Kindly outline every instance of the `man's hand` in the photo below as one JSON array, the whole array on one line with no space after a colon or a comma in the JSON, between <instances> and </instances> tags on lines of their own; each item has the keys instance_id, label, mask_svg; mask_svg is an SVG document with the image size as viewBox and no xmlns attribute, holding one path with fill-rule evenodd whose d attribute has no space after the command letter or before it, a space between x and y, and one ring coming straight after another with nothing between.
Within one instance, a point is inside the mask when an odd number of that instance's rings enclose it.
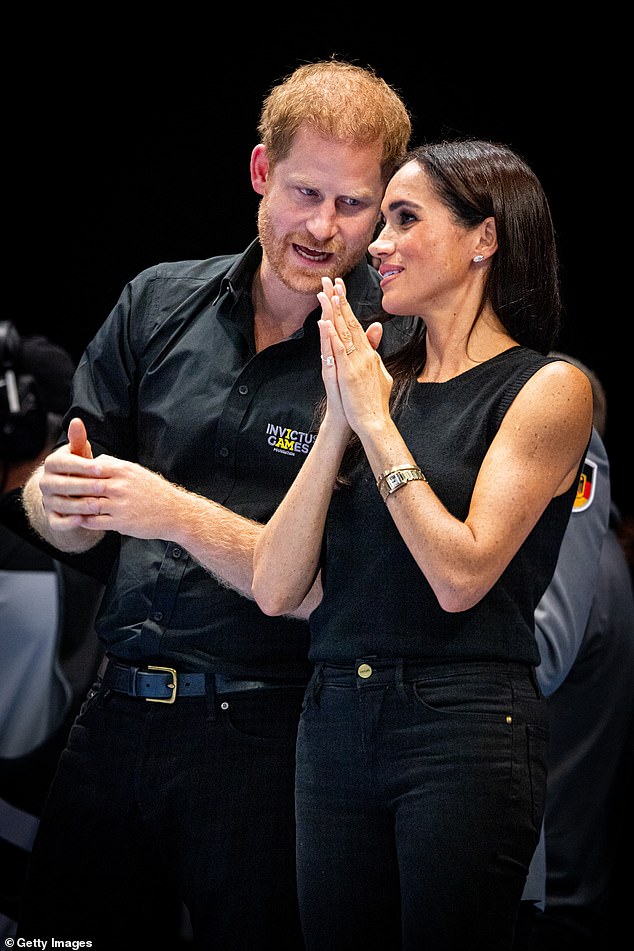
<instances>
[{"instance_id":1,"label":"man's hand","mask_svg":"<svg viewBox=\"0 0 634 951\"><path fill-rule=\"evenodd\" d=\"M71 421L68 431L69 443L49 455L45 461L39 484L43 506L50 528L54 531L68 532L80 528L95 532L110 530L139 538L165 537L160 522L168 515L170 498L180 490L157 474L137 464L106 455L94 458L82 419L76 418Z\"/></svg>"}]
</instances>

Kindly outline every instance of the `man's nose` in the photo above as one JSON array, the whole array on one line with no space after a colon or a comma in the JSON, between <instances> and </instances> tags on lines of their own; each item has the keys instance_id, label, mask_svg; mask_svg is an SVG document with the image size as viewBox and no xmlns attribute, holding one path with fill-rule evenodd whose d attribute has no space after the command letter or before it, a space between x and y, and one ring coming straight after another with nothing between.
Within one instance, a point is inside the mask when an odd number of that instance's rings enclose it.
<instances>
[{"instance_id":1,"label":"man's nose","mask_svg":"<svg viewBox=\"0 0 634 951\"><path fill-rule=\"evenodd\" d=\"M306 222L306 226L309 232L318 240L322 242L332 238L337 231L337 210L334 203L326 202L321 202L318 209L315 209Z\"/></svg>"}]
</instances>

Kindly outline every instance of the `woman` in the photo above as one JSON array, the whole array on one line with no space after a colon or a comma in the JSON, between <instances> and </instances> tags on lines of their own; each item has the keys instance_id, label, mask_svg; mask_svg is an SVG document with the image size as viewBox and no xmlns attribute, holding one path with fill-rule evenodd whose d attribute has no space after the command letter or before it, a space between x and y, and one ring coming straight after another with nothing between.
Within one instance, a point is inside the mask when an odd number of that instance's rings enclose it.
<instances>
[{"instance_id":1,"label":"woman","mask_svg":"<svg viewBox=\"0 0 634 951\"><path fill-rule=\"evenodd\" d=\"M410 154L389 183L382 206L384 226L369 250L382 274L383 308L390 315L419 314L422 330L388 369L375 350L380 324L364 332L346 301L344 282L323 280L320 331L327 406L311 453L255 549L254 596L266 614L285 614L301 602L321 569L323 599L311 617L311 659L315 666L299 729L296 792L300 901L307 951L366 949L509 949L527 869L539 835L545 791L545 715L533 671L539 660L533 629L533 611L552 575L591 431L592 393L586 376L569 363L545 357L555 342L560 308L555 240L548 204L538 180L520 157L507 147L483 141L452 141L422 146Z\"/></svg>"}]
</instances>

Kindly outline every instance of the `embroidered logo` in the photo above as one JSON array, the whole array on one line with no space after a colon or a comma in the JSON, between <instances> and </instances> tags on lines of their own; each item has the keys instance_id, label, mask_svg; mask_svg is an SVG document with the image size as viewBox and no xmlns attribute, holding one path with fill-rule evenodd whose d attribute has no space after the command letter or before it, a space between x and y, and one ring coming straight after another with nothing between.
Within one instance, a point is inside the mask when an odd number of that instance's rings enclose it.
<instances>
[{"instance_id":1,"label":"embroidered logo","mask_svg":"<svg viewBox=\"0 0 634 951\"><path fill-rule=\"evenodd\" d=\"M266 430L268 444L273 448L273 451L292 456L309 454L308 453L315 438L315 434L299 431L285 426L269 423Z\"/></svg>"},{"instance_id":2,"label":"embroidered logo","mask_svg":"<svg viewBox=\"0 0 634 951\"><path fill-rule=\"evenodd\" d=\"M576 497L573 504L573 512L579 512L585 510L591 505L595 493L597 472L598 468L596 463L586 458L579 480Z\"/></svg>"}]
</instances>

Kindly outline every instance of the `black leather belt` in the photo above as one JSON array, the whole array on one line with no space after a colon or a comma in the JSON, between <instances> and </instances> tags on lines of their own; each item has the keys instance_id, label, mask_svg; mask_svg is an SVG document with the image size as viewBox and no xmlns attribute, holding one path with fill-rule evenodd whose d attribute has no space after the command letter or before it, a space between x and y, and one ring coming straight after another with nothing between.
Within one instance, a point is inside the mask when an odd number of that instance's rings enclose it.
<instances>
[{"instance_id":1,"label":"black leather belt","mask_svg":"<svg viewBox=\"0 0 634 951\"><path fill-rule=\"evenodd\" d=\"M177 698L203 696L207 693L207 685L213 684L214 694L226 694L267 689L279 689L289 687L305 687L305 682L248 680L232 679L216 673L179 673L172 667L153 665L142 668L130 666L105 658L98 672L98 676L105 686L120 693L154 702L173 704Z\"/></svg>"}]
</instances>

